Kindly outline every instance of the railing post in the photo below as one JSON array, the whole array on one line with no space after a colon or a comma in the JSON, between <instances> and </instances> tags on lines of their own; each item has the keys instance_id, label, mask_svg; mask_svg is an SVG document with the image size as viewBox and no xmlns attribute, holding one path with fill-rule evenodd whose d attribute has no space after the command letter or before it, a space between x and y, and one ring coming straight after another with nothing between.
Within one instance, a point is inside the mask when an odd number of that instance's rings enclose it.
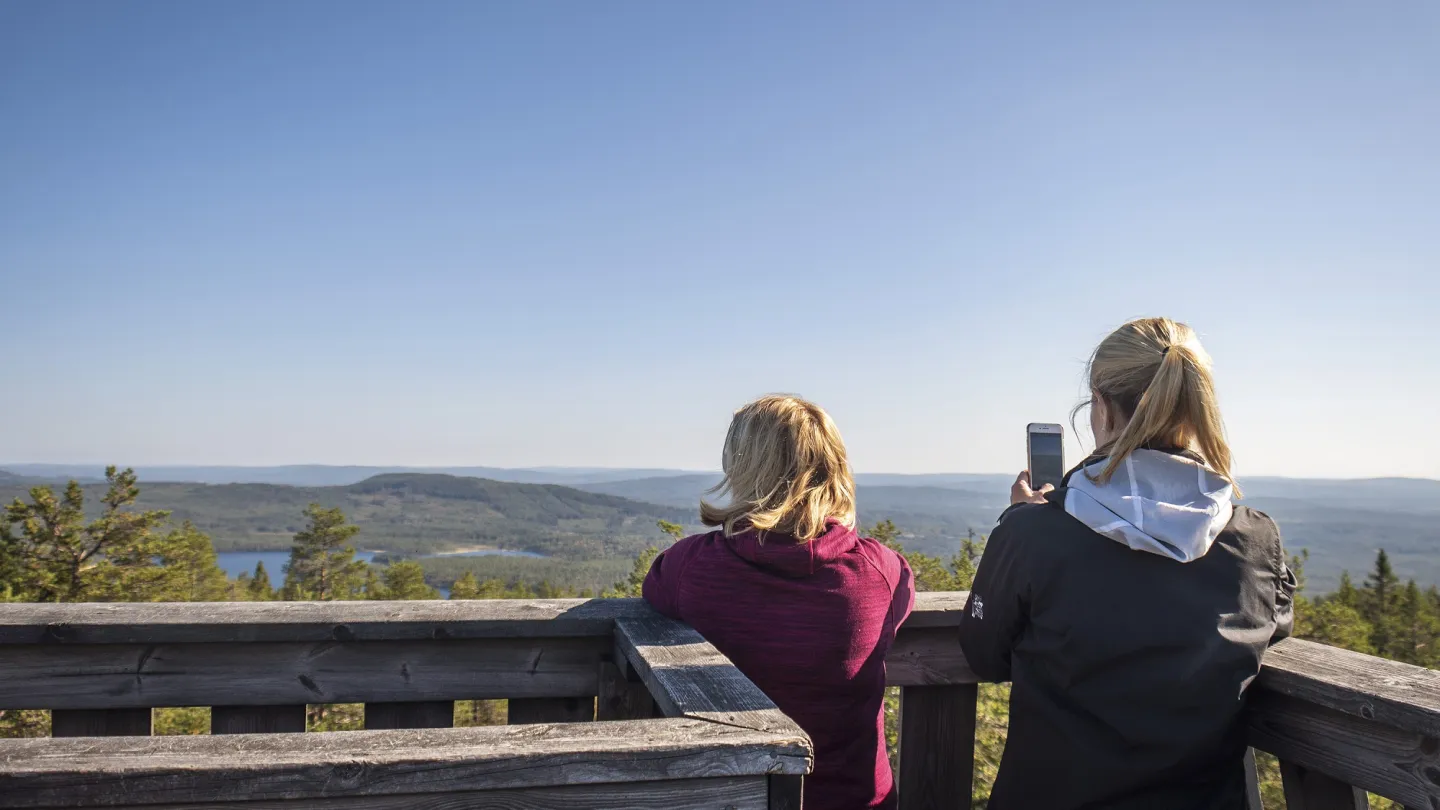
<instances>
[{"instance_id":1,"label":"railing post","mask_svg":"<svg viewBox=\"0 0 1440 810\"><path fill-rule=\"evenodd\" d=\"M215 706L211 708L211 734L282 733L300 733L306 731L306 706L302 704L271 706Z\"/></svg>"},{"instance_id":2,"label":"railing post","mask_svg":"<svg viewBox=\"0 0 1440 810\"><path fill-rule=\"evenodd\" d=\"M972 799L976 713L978 688L972 684L941 686L909 686L901 688L901 713L899 733L899 805L901 810L958 810L970 807Z\"/></svg>"},{"instance_id":3,"label":"railing post","mask_svg":"<svg viewBox=\"0 0 1440 810\"><path fill-rule=\"evenodd\" d=\"M53 710L51 719L52 737L148 736L152 735L152 710L148 708L129 708L123 709L73 710Z\"/></svg>"},{"instance_id":4,"label":"railing post","mask_svg":"<svg viewBox=\"0 0 1440 810\"><path fill-rule=\"evenodd\" d=\"M607 661L600 664L599 685L596 719L604 721L609 720L649 719L659 716L654 700L643 683L628 665L624 671L613 662Z\"/></svg>"},{"instance_id":5,"label":"railing post","mask_svg":"<svg viewBox=\"0 0 1440 810\"><path fill-rule=\"evenodd\" d=\"M1368 810L1368 797L1366 792L1326 774L1282 760L1280 766L1287 810Z\"/></svg>"},{"instance_id":6,"label":"railing post","mask_svg":"<svg viewBox=\"0 0 1440 810\"><path fill-rule=\"evenodd\" d=\"M786 775L770 775L768 779L768 810L802 810L803 777Z\"/></svg>"},{"instance_id":7,"label":"railing post","mask_svg":"<svg viewBox=\"0 0 1440 810\"><path fill-rule=\"evenodd\" d=\"M562 723L594 721L595 717L595 700L592 696L583 698L543 698L509 699L508 704L508 724Z\"/></svg>"},{"instance_id":8,"label":"railing post","mask_svg":"<svg viewBox=\"0 0 1440 810\"><path fill-rule=\"evenodd\" d=\"M366 730L425 728L451 728L454 724L454 701L417 701L415 702L384 702L366 703L364 709L364 726Z\"/></svg>"}]
</instances>

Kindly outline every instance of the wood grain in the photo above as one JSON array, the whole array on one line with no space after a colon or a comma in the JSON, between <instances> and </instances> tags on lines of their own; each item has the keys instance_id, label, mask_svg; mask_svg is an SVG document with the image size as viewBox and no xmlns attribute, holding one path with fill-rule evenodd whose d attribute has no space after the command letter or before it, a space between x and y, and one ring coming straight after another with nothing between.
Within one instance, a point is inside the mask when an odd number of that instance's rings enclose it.
<instances>
[{"instance_id":1,"label":"wood grain","mask_svg":"<svg viewBox=\"0 0 1440 810\"><path fill-rule=\"evenodd\" d=\"M53 737L99 737L122 736L149 736L152 732L152 713L150 709L135 709L57 710L51 714L51 733Z\"/></svg>"},{"instance_id":2,"label":"wood grain","mask_svg":"<svg viewBox=\"0 0 1440 810\"><path fill-rule=\"evenodd\" d=\"M506 790L343 798L319 798L284 801L235 802L165 805L164 810L355 810L630 810L766 810L765 777L735 777L631 783L546 787ZM128 805L114 810L142 810L142 806Z\"/></svg>"},{"instance_id":3,"label":"wood grain","mask_svg":"<svg viewBox=\"0 0 1440 810\"><path fill-rule=\"evenodd\" d=\"M508 704L508 723L512 725L543 723L565 723L588 722L595 720L595 698L549 698L509 699Z\"/></svg>"},{"instance_id":4,"label":"wood grain","mask_svg":"<svg viewBox=\"0 0 1440 810\"><path fill-rule=\"evenodd\" d=\"M565 785L786 774L803 775L810 767L809 740L679 717L647 721L291 734L89 739L0 739L0 808L20 808L232 802L237 795L253 801L456 792L476 789L501 790Z\"/></svg>"},{"instance_id":5,"label":"wood grain","mask_svg":"<svg viewBox=\"0 0 1440 810\"><path fill-rule=\"evenodd\" d=\"M803 777L786 775L773 775L768 778L768 801L767 810L802 810L803 788Z\"/></svg>"},{"instance_id":6,"label":"wood grain","mask_svg":"<svg viewBox=\"0 0 1440 810\"><path fill-rule=\"evenodd\" d=\"M654 701L645 685L638 678L632 683L614 662L607 661L600 664L599 683L599 694L597 698L597 720L627 720L646 719L660 716Z\"/></svg>"},{"instance_id":7,"label":"wood grain","mask_svg":"<svg viewBox=\"0 0 1440 810\"><path fill-rule=\"evenodd\" d=\"M928 628L915 630L902 629L886 657L887 686L911 686L970 684L978 683L978 679L971 670L959 645L958 631L948 628Z\"/></svg>"},{"instance_id":8,"label":"wood grain","mask_svg":"<svg viewBox=\"0 0 1440 810\"><path fill-rule=\"evenodd\" d=\"M1287 639L1274 646L1266 653L1258 684L1265 689L1304 700L1365 719L1433 736L1440 736L1440 671L1383 659L1299 639Z\"/></svg>"},{"instance_id":9,"label":"wood grain","mask_svg":"<svg viewBox=\"0 0 1440 810\"><path fill-rule=\"evenodd\" d=\"M0 646L0 708L90 709L163 706L244 705L289 705L305 703L418 701L497 698L594 696L598 690L598 663L612 648L607 638L546 638L542 639L471 639L434 641L134 645L126 644Z\"/></svg>"},{"instance_id":10,"label":"wood grain","mask_svg":"<svg viewBox=\"0 0 1440 810\"><path fill-rule=\"evenodd\" d=\"M292 733L306 732L306 704L275 706L216 706L211 708L211 734Z\"/></svg>"},{"instance_id":11,"label":"wood grain","mask_svg":"<svg viewBox=\"0 0 1440 810\"><path fill-rule=\"evenodd\" d=\"M1368 797L1365 792L1342 781L1281 759L1280 768L1287 810L1368 810Z\"/></svg>"},{"instance_id":12,"label":"wood grain","mask_svg":"<svg viewBox=\"0 0 1440 810\"><path fill-rule=\"evenodd\" d=\"M905 687L901 693L901 707L899 765L899 806L901 810L947 810L971 806L977 690L975 685Z\"/></svg>"},{"instance_id":13,"label":"wood grain","mask_svg":"<svg viewBox=\"0 0 1440 810\"><path fill-rule=\"evenodd\" d=\"M1394 800L1410 807L1440 807L1440 740L1434 737L1396 728L1292 697L1261 690L1251 696L1246 717L1252 747L1273 753L1283 761L1318 774L1326 774L1342 782Z\"/></svg>"},{"instance_id":14,"label":"wood grain","mask_svg":"<svg viewBox=\"0 0 1440 810\"><path fill-rule=\"evenodd\" d=\"M614 640L621 653L639 675L664 715L670 717L689 717L782 734L805 737L804 732L774 706L772 701L713 646L688 625L655 614L650 618L617 620Z\"/></svg>"},{"instance_id":15,"label":"wood grain","mask_svg":"<svg viewBox=\"0 0 1440 810\"><path fill-rule=\"evenodd\" d=\"M454 701L424 701L413 702L367 703L364 709L364 727L368 730L428 728L451 728L454 724Z\"/></svg>"}]
</instances>

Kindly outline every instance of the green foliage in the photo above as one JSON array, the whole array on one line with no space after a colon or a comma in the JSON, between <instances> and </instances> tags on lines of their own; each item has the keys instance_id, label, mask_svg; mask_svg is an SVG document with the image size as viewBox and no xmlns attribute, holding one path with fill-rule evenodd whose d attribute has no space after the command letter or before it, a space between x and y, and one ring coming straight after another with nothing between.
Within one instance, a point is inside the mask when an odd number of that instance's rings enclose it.
<instances>
[{"instance_id":1,"label":"green foliage","mask_svg":"<svg viewBox=\"0 0 1440 810\"><path fill-rule=\"evenodd\" d=\"M961 549L947 561L939 557L905 549L900 542L901 532L891 520L884 520L867 529L862 528L861 533L875 539L903 556L909 564L915 579L916 591L964 591L970 588L984 545L984 538L978 538L973 531L961 543Z\"/></svg>"},{"instance_id":2,"label":"green foliage","mask_svg":"<svg viewBox=\"0 0 1440 810\"><path fill-rule=\"evenodd\" d=\"M253 601L270 601L276 599L278 595L272 585L271 580L262 560L257 562L254 573L244 584L244 598Z\"/></svg>"},{"instance_id":3,"label":"green foliage","mask_svg":"<svg viewBox=\"0 0 1440 810\"><path fill-rule=\"evenodd\" d=\"M367 563L355 559L355 549L350 540L359 532L359 527L347 524L344 514L337 508L327 508L313 502L303 511L309 525L295 535L283 590L284 598L291 600L313 600L322 601L360 599L367 583Z\"/></svg>"},{"instance_id":4,"label":"green foliage","mask_svg":"<svg viewBox=\"0 0 1440 810\"><path fill-rule=\"evenodd\" d=\"M30 489L30 504L17 497L5 510L0 529L0 588L16 600L45 602L67 602L113 598L114 593L139 593L144 601L156 601L162 587L156 582L162 548L153 531L169 517L165 511L136 511L132 509L139 492L133 470L119 471L113 465L106 469L107 484L99 517L86 524L83 491L77 481L71 481L58 499L49 485Z\"/></svg>"},{"instance_id":5,"label":"green foliage","mask_svg":"<svg viewBox=\"0 0 1440 810\"><path fill-rule=\"evenodd\" d=\"M367 595L373 599L404 600L413 600L436 599L440 597L439 591L425 583L425 571L418 563L411 561L401 561L386 566L381 576L383 583L376 593L367 587Z\"/></svg>"},{"instance_id":6,"label":"green foliage","mask_svg":"<svg viewBox=\"0 0 1440 810\"><path fill-rule=\"evenodd\" d=\"M683 539L686 535L683 525L660 519L657 524L661 531L675 540Z\"/></svg>"}]
</instances>

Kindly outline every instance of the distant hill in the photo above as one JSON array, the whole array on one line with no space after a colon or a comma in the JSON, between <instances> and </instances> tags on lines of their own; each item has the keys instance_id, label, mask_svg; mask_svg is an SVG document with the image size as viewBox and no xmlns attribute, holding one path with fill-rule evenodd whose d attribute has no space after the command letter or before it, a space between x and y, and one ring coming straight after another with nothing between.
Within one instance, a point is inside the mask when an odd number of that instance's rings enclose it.
<instances>
[{"instance_id":1,"label":"distant hill","mask_svg":"<svg viewBox=\"0 0 1440 810\"><path fill-rule=\"evenodd\" d=\"M287 548L306 502L340 506L362 526L365 546L400 552L427 552L460 545L489 545L585 560L630 553L659 538L653 523L662 518L694 527L700 497L721 480L718 473L647 469L546 468L515 470L481 467L447 469L494 473L472 477L391 468L302 465L286 467L140 467L143 504L168 509L209 531L220 549L276 549ZM1310 549L1309 579L1312 592L1333 589L1342 569L1359 576L1371 566L1376 549L1386 547L1402 576L1440 585L1440 481L1397 478L1346 480L1258 477L1242 480L1246 504L1271 514L1279 522L1288 549ZM953 553L968 530L987 535L1008 500L1010 474L860 474L856 476L860 521L867 525L889 518L902 528L907 548L943 555ZM12 465L0 473L0 498L7 502L35 483L61 484L70 473L92 480L103 472L96 466ZM216 485L160 482L166 477L252 480L256 478L337 482L327 485L282 486L273 481ZM501 477L539 480L518 482ZM98 485L86 489L98 496Z\"/></svg>"},{"instance_id":2,"label":"distant hill","mask_svg":"<svg viewBox=\"0 0 1440 810\"><path fill-rule=\"evenodd\" d=\"M269 484L234 484L214 485L141 481L140 507L172 510L175 521L190 520L213 537L217 550L286 549L302 523L302 510L311 501L342 509L362 530L357 542L362 547L404 553L423 553L469 546L490 546L576 559L631 555L662 538L656 520L689 521L688 511L554 485L524 484L445 475L404 473L379 475L344 487L298 487ZM8 503L35 482L0 479L0 501ZM98 506L104 484L85 485L88 506Z\"/></svg>"},{"instance_id":3,"label":"distant hill","mask_svg":"<svg viewBox=\"0 0 1440 810\"><path fill-rule=\"evenodd\" d=\"M141 465L134 468L141 482L183 482L213 484L254 483L328 487L355 484L378 475L396 473L430 473L479 478L508 482L569 485L685 473L679 470L653 469L565 468L429 467L297 465L267 466ZM104 465L37 464L1 464L7 472L29 478L90 481L103 480Z\"/></svg>"}]
</instances>

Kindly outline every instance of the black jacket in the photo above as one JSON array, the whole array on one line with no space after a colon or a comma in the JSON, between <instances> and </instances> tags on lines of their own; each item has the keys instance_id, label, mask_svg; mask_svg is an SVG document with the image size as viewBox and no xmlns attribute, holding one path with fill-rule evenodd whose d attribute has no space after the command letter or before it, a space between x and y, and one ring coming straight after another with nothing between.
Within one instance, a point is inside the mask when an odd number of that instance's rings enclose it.
<instances>
[{"instance_id":1,"label":"black jacket","mask_svg":"<svg viewBox=\"0 0 1440 810\"><path fill-rule=\"evenodd\" d=\"M1146 501L1144 470L1132 470L1139 483L1112 481L1121 491L1109 496L1088 479L1071 483L1078 470L1100 461L1092 457L1070 474L1045 504L1012 506L989 537L960 629L961 646L975 674L988 681L1012 681L1009 735L989 807L993 810L1179 810L1244 807L1245 733L1240 720L1246 689L1258 673L1266 646L1290 633L1294 586L1274 521L1259 511L1229 505L1230 488L1207 492L1202 478L1199 500L1174 504ZM1181 523L1208 506L1215 520L1209 532L1189 526L1196 544L1186 563L1185 540L1166 535L1162 524L1170 513ZM1146 451L1155 465L1189 464L1185 454ZM1173 488L1153 487L1162 496L1174 495Z\"/></svg>"}]
</instances>

